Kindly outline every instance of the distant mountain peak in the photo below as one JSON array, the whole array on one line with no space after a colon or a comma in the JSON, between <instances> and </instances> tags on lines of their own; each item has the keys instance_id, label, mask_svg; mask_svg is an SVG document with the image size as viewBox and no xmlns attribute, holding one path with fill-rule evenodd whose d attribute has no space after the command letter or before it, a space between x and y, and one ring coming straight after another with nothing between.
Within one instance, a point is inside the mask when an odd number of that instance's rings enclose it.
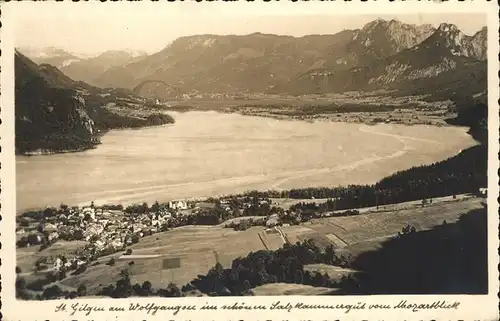
<instances>
[{"instance_id":1,"label":"distant mountain peak","mask_svg":"<svg viewBox=\"0 0 500 321\"><path fill-rule=\"evenodd\" d=\"M74 54L62 49L54 47L47 47L39 49L35 48L24 47L18 49L24 55L38 64L50 64L56 66L58 68L79 60L79 58Z\"/></svg>"},{"instance_id":2,"label":"distant mountain peak","mask_svg":"<svg viewBox=\"0 0 500 321\"><path fill-rule=\"evenodd\" d=\"M373 31L377 29L390 29L396 31L404 31L400 29L409 30L413 29L423 31L431 31L429 30L435 31L431 24L424 24L420 25L404 23L398 20L394 19L389 20L385 20L381 18L377 18L377 19L366 24L365 24L361 30L363 32L369 32Z\"/></svg>"},{"instance_id":3,"label":"distant mountain peak","mask_svg":"<svg viewBox=\"0 0 500 321\"><path fill-rule=\"evenodd\" d=\"M380 18L369 22L355 30L347 30L331 35L326 34L297 37L265 34L260 31L245 35L215 35L205 34L179 37L159 52L132 63L113 68L101 74L95 83L105 87L113 86L133 88L143 81L149 79L161 80L169 84L173 84L186 91L212 92L264 92L271 88L276 91L283 90L287 91L288 84L300 79L320 87L321 83L316 84L313 79L321 73L353 75L351 84L347 85L337 84L333 85L339 90L345 87L355 88L358 84L362 86L364 73L371 78L382 76L380 81L375 79L372 87L378 84L400 83L435 76L445 71L451 70L465 60L458 56L471 57L470 62L477 57L484 57L484 32L477 34L474 44L453 24L441 24L439 30L429 24L408 24L395 19L387 20ZM143 90L142 95L163 95L170 98L170 92L151 86ZM384 70L385 65L395 70ZM390 58L400 53L403 55L394 58Z\"/></svg>"},{"instance_id":4,"label":"distant mountain peak","mask_svg":"<svg viewBox=\"0 0 500 321\"><path fill-rule=\"evenodd\" d=\"M431 35L436 30L430 25L422 25L406 24L394 19L388 21L380 18L365 24L353 37L357 44L364 48L372 54L379 58L387 57L414 46L420 43ZM352 52L361 51L353 48Z\"/></svg>"},{"instance_id":5,"label":"distant mountain peak","mask_svg":"<svg viewBox=\"0 0 500 321\"><path fill-rule=\"evenodd\" d=\"M441 23L438 28L439 31L446 32L460 32L460 31L456 25L448 23Z\"/></svg>"},{"instance_id":6,"label":"distant mountain peak","mask_svg":"<svg viewBox=\"0 0 500 321\"><path fill-rule=\"evenodd\" d=\"M388 21L381 18L378 18L364 25L362 29L361 30L365 32L369 32L375 30L373 29L382 28L386 28L392 24L393 25L402 24L398 21L394 20Z\"/></svg>"},{"instance_id":7,"label":"distant mountain peak","mask_svg":"<svg viewBox=\"0 0 500 321\"><path fill-rule=\"evenodd\" d=\"M147 53L143 51L129 49L125 49L123 50L111 50L105 51L95 56L96 57L107 57L111 58L116 57L120 57L127 56L133 58L147 55Z\"/></svg>"},{"instance_id":8,"label":"distant mountain peak","mask_svg":"<svg viewBox=\"0 0 500 321\"><path fill-rule=\"evenodd\" d=\"M480 30L475 33L473 37L476 38L485 38L486 40L487 34L487 27L485 26L480 29Z\"/></svg>"},{"instance_id":9,"label":"distant mountain peak","mask_svg":"<svg viewBox=\"0 0 500 321\"><path fill-rule=\"evenodd\" d=\"M447 49L453 55L473 58L478 60L482 60L486 59L487 44L486 43L486 29L482 29L473 36L465 35L456 25L448 23L441 23L433 35L426 40L423 44L429 47L434 47Z\"/></svg>"}]
</instances>

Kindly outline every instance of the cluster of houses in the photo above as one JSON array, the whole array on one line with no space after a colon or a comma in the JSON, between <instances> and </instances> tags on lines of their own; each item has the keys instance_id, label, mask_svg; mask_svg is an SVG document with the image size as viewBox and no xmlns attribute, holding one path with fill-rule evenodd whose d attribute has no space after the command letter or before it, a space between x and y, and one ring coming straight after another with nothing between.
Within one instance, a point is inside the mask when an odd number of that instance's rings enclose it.
<instances>
[{"instance_id":1,"label":"cluster of houses","mask_svg":"<svg viewBox=\"0 0 500 321\"><path fill-rule=\"evenodd\" d=\"M135 212L129 209L111 209L104 207L97 207L93 205L82 207L68 207L37 212L39 216L22 216L18 223L17 231L18 237L18 247L23 247L42 244L44 248L50 246L58 240L75 241L85 241L85 245L73 254L73 258L54 258L50 260L54 270L59 271L63 268L76 267L87 264L98 257L124 250L127 246L136 243L142 237L165 231L172 226L178 226L184 215L195 215L208 208L214 208L215 202L201 202L197 203L184 201L171 201L163 206ZM271 228L281 224L280 215L272 214L263 218L265 227ZM228 200L221 199L217 206L232 215L234 205ZM244 202L239 205L244 209L251 205ZM259 200L259 206L266 204L266 200Z\"/></svg>"},{"instance_id":2,"label":"cluster of houses","mask_svg":"<svg viewBox=\"0 0 500 321\"><path fill-rule=\"evenodd\" d=\"M27 215L20 217L16 231L18 239L26 239L26 242L18 242L21 247L35 245L45 242L52 243L59 239L68 240L83 240L91 243L100 251L107 247L120 248L136 233L138 237L157 232L175 216L181 211L189 208L187 202L183 201L169 202L169 207L155 212L149 212L138 215L128 215L122 210L112 210L93 206L65 208L64 210L54 210L48 214L44 211L40 215L43 219Z\"/></svg>"}]
</instances>

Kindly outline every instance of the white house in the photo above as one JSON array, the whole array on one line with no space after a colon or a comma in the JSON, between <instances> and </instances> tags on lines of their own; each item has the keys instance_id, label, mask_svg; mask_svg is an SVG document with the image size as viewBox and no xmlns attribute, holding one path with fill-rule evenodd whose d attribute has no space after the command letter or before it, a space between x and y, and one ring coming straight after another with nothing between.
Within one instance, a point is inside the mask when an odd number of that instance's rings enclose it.
<instances>
[{"instance_id":1,"label":"white house","mask_svg":"<svg viewBox=\"0 0 500 321\"><path fill-rule=\"evenodd\" d=\"M45 232L50 233L56 231L57 231L57 226L53 224L49 223L48 223L46 224L45 224L43 229L44 231Z\"/></svg>"},{"instance_id":2,"label":"white house","mask_svg":"<svg viewBox=\"0 0 500 321\"><path fill-rule=\"evenodd\" d=\"M55 231L51 233L50 233L48 237L48 241L50 242L51 241L59 238L59 233Z\"/></svg>"},{"instance_id":3,"label":"white house","mask_svg":"<svg viewBox=\"0 0 500 321\"><path fill-rule=\"evenodd\" d=\"M57 258L54 263L53 265L53 269L57 271L59 271L63 265L63 261L59 258Z\"/></svg>"},{"instance_id":4,"label":"white house","mask_svg":"<svg viewBox=\"0 0 500 321\"><path fill-rule=\"evenodd\" d=\"M184 201L170 201L169 204L169 208L174 209L183 210L188 209L188 206L186 202Z\"/></svg>"},{"instance_id":5,"label":"white house","mask_svg":"<svg viewBox=\"0 0 500 321\"><path fill-rule=\"evenodd\" d=\"M115 239L109 244L115 248L120 248L125 244L119 239Z\"/></svg>"},{"instance_id":6,"label":"white house","mask_svg":"<svg viewBox=\"0 0 500 321\"><path fill-rule=\"evenodd\" d=\"M77 265L78 266L79 266L87 264L87 262L82 260L78 260L76 261Z\"/></svg>"},{"instance_id":7,"label":"white house","mask_svg":"<svg viewBox=\"0 0 500 321\"><path fill-rule=\"evenodd\" d=\"M108 217L112 216L112 213L109 211L103 211L101 214L102 217Z\"/></svg>"},{"instance_id":8,"label":"white house","mask_svg":"<svg viewBox=\"0 0 500 321\"><path fill-rule=\"evenodd\" d=\"M144 225L140 224L134 224L132 227L133 231L131 232L136 233L142 231L145 227Z\"/></svg>"},{"instance_id":9,"label":"white house","mask_svg":"<svg viewBox=\"0 0 500 321\"><path fill-rule=\"evenodd\" d=\"M96 216L95 210L96 209L87 207L85 208L84 208L82 212L84 217L88 214L90 216L91 220L95 220Z\"/></svg>"},{"instance_id":10,"label":"white house","mask_svg":"<svg viewBox=\"0 0 500 321\"><path fill-rule=\"evenodd\" d=\"M172 218L172 214L170 212L166 212L163 214L164 215L160 217L160 220L166 220Z\"/></svg>"},{"instance_id":11,"label":"white house","mask_svg":"<svg viewBox=\"0 0 500 321\"><path fill-rule=\"evenodd\" d=\"M101 240L97 240L94 244L97 249L99 250L103 250L105 247L105 242Z\"/></svg>"},{"instance_id":12,"label":"white house","mask_svg":"<svg viewBox=\"0 0 500 321\"><path fill-rule=\"evenodd\" d=\"M84 237L85 235L86 240L89 240L92 236L101 234L104 230L104 228L102 225L96 224L89 224L84 232Z\"/></svg>"},{"instance_id":13,"label":"white house","mask_svg":"<svg viewBox=\"0 0 500 321\"><path fill-rule=\"evenodd\" d=\"M269 227L273 227L277 225L278 225L279 221L279 216L276 214L274 214L270 216L270 217L266 222L266 226Z\"/></svg>"}]
</instances>

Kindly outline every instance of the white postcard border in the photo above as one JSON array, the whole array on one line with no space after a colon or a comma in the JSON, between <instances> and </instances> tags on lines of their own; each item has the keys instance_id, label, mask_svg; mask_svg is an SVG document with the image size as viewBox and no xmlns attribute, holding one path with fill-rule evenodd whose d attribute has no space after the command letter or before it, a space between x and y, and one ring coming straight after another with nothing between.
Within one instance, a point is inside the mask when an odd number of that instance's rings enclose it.
<instances>
[{"instance_id":1,"label":"white postcard border","mask_svg":"<svg viewBox=\"0 0 500 321\"><path fill-rule=\"evenodd\" d=\"M413 1L395 2L383 1L375 2L345 1L325 2L259 2L249 3L245 1L231 2L139 3L101 3L96 1L91 3L33 3L33 2L1 4L1 94L0 98L1 122L0 128L1 162L0 176L2 187L0 196L2 220L0 226L2 247L0 251L1 261L0 273L2 284L1 297L2 305L1 312L5 320L150 320L306 320L391 320L395 319L416 320L498 320L498 268L499 260L497 251L499 246L498 231L499 222L497 197L499 193L498 178L499 129L498 28L498 6L495 2L480 1L454 2ZM14 296L15 264L15 167L14 144L14 43L12 25L15 10L35 10L42 6L54 6L54 10L66 10L77 6L92 5L98 10L112 10L117 18L119 10L139 10L144 7L154 11L167 10L174 7L178 10L224 10L229 14L245 12L272 14L327 14L355 13L386 14L406 12L410 13L463 12L482 12L488 16L488 98L489 108L488 211L489 295L411 295L337 296L218 297L180 298L85 299L46 301L17 301ZM458 309L417 311L390 309L353 309L347 313L343 310L306 310L294 309L290 312L282 310L253 310L181 311L175 315L170 311L159 311L154 315L150 313L128 311L129 304L134 303L164 305L195 305L199 307L207 303L221 307L226 304L243 303L250 306L259 305L269 306L279 300L281 304L301 302L309 304L350 304L355 306L359 301L367 304L388 304L392 306L403 300L418 303L431 303L435 301L460 302ZM75 304L101 306L106 310L111 306L123 306L126 312L92 312L88 314L80 312L73 314L55 311L60 304Z\"/></svg>"}]
</instances>

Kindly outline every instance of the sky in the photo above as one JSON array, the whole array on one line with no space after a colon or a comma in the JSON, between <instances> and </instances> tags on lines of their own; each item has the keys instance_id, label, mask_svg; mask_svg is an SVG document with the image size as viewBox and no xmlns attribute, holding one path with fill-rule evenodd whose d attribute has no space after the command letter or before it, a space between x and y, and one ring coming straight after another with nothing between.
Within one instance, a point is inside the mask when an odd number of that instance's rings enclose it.
<instances>
[{"instance_id":1,"label":"sky","mask_svg":"<svg viewBox=\"0 0 500 321\"><path fill-rule=\"evenodd\" d=\"M108 50L124 50L143 51L150 54L161 50L178 37L200 34L241 35L257 32L296 36L302 36L310 34L332 34L347 29L357 29L369 22L378 18L389 20L393 19L412 24L430 24L437 26L443 22L456 24L465 34L472 35L487 24L485 15L474 13L462 13L434 14L430 13L412 14L384 13L368 14L355 14L356 10L345 10L346 14L331 13L317 6L310 10L300 9L300 6L268 6L265 12L252 9L253 7L238 5L228 5L222 6L215 3L209 3L189 5L171 5L167 6L155 5L138 5L111 6L106 3L101 3L97 6L79 2L68 6L58 2L51 6L36 2L27 9L17 3L13 13L15 29L15 47L37 49L47 47L56 47L76 54L93 55Z\"/></svg>"}]
</instances>

